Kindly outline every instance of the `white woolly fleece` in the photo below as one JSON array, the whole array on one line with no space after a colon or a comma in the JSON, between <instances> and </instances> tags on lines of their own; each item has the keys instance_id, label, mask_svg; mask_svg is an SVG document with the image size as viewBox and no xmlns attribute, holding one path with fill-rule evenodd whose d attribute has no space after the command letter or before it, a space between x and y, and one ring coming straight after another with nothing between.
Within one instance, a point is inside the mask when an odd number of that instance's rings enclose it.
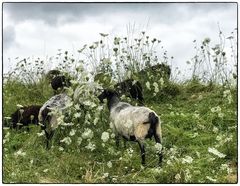
<instances>
[{"instance_id":1,"label":"white woolly fleece","mask_svg":"<svg viewBox=\"0 0 240 186\"><path fill-rule=\"evenodd\" d=\"M149 120L149 113L153 112L159 119L159 124L158 122L156 131L160 138L160 140L162 136L161 133L161 124L160 119L154 111L146 107L133 106L127 103L123 102L119 102L118 104L114 105L110 112L110 118L111 122L110 126L116 134L119 134L129 139L130 139L130 136L135 136L137 140L144 140L147 134L150 127L150 123L144 124L142 123L150 121ZM126 105L127 104L129 106L121 110L118 110L117 106L118 107L122 105Z\"/></svg>"},{"instance_id":2,"label":"white woolly fleece","mask_svg":"<svg viewBox=\"0 0 240 186\"><path fill-rule=\"evenodd\" d=\"M39 118L39 122L43 122L42 113L43 110L47 108L51 110L61 112L69 106L67 105L71 102L71 98L65 93L61 93L63 94L59 94L52 97L46 102L44 104L40 109L38 117ZM52 114L51 123L51 128L56 129L58 125L57 120L57 116L53 115Z\"/></svg>"}]
</instances>

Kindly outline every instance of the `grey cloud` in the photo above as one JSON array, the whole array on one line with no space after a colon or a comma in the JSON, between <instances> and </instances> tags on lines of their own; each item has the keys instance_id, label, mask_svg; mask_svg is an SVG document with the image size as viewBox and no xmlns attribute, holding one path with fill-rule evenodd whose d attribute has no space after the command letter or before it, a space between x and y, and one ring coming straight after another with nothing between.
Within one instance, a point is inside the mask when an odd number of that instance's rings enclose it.
<instances>
[{"instance_id":1,"label":"grey cloud","mask_svg":"<svg viewBox=\"0 0 240 186\"><path fill-rule=\"evenodd\" d=\"M3 31L3 46L4 50L8 49L11 45L15 43L16 35L15 30L13 26L8 26L4 28Z\"/></svg>"},{"instance_id":2,"label":"grey cloud","mask_svg":"<svg viewBox=\"0 0 240 186\"><path fill-rule=\"evenodd\" d=\"M88 17L94 17L97 19L103 14L112 14L121 12L122 14L127 13L135 13L145 15L150 17L155 20L161 21L161 23L168 23L185 20L189 18L189 14L192 13L204 16L206 12L214 10L226 10L226 8L230 8L237 7L236 3L3 3L3 9L10 14L13 21L17 22L25 20L41 20L48 24L53 25L62 23L61 21L65 22L69 22L79 20L84 20Z\"/></svg>"}]
</instances>

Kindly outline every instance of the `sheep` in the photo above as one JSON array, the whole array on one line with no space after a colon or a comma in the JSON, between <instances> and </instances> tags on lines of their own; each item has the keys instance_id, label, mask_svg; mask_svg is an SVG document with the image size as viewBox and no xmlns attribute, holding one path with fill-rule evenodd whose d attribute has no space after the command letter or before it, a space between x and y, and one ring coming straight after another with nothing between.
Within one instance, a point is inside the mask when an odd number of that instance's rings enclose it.
<instances>
[{"instance_id":1,"label":"sheep","mask_svg":"<svg viewBox=\"0 0 240 186\"><path fill-rule=\"evenodd\" d=\"M66 77L63 75L59 76L56 76L52 79L51 84L52 87L54 91L55 96L57 94L57 90L60 89L61 91L64 87L68 87L71 86L70 79Z\"/></svg>"},{"instance_id":2,"label":"sheep","mask_svg":"<svg viewBox=\"0 0 240 186\"><path fill-rule=\"evenodd\" d=\"M138 81L135 82L135 84L133 79L128 79L124 81L116 84L115 87L115 89L119 94L124 93L129 93L131 98L138 100L141 105L143 105L144 100L143 96L141 83Z\"/></svg>"},{"instance_id":3,"label":"sheep","mask_svg":"<svg viewBox=\"0 0 240 186\"><path fill-rule=\"evenodd\" d=\"M46 138L47 139L46 148L49 149L49 144L53 136L55 130L58 126L59 124L58 117L59 119L59 114L64 114L64 113L69 105L70 105L71 99L66 93L62 93L52 97L46 102L44 104L40 109L38 117L42 130L46 131L45 132Z\"/></svg>"},{"instance_id":4,"label":"sheep","mask_svg":"<svg viewBox=\"0 0 240 186\"><path fill-rule=\"evenodd\" d=\"M142 162L141 160L142 165L145 165L145 148L143 143L145 138L151 138L154 136L156 143L162 144L161 124L159 116L152 110L146 107L141 106L133 106L128 103L120 101L117 92L112 90L105 89L97 98L103 103L103 99L107 98L107 105L110 112L110 122L111 122L110 126L113 130L116 136L116 142L117 148L119 145L119 137L121 136L125 139L129 141L134 141L138 143L141 151L141 156ZM162 154L159 150L159 165L162 161Z\"/></svg>"},{"instance_id":5,"label":"sheep","mask_svg":"<svg viewBox=\"0 0 240 186\"><path fill-rule=\"evenodd\" d=\"M46 74L46 78L50 81L55 77L61 75L61 72L58 70L51 70Z\"/></svg>"},{"instance_id":6,"label":"sheep","mask_svg":"<svg viewBox=\"0 0 240 186\"><path fill-rule=\"evenodd\" d=\"M11 116L11 127L15 129L15 127L16 129L18 124L16 123L20 123L23 124L18 126L19 129L23 127L23 126L27 126L27 130L29 131L29 124L33 124L37 125L38 123L38 114L41 107L40 105L30 105L32 106L27 106L17 109Z\"/></svg>"},{"instance_id":7,"label":"sheep","mask_svg":"<svg viewBox=\"0 0 240 186\"><path fill-rule=\"evenodd\" d=\"M49 82L50 83L52 88L54 91L54 95L55 95L59 92L56 90L63 90L64 87L68 87L71 86L70 79L66 73L62 73L61 71L57 70L51 70L47 73L46 77Z\"/></svg>"},{"instance_id":8,"label":"sheep","mask_svg":"<svg viewBox=\"0 0 240 186\"><path fill-rule=\"evenodd\" d=\"M167 80L169 80L171 73L171 67L170 69L169 65L167 65L163 63L162 64L158 64L153 66L148 67L140 71L139 74L142 76L146 76L146 73L150 71L155 72L153 73L158 73L156 72L160 73L161 77L162 77Z\"/></svg>"}]
</instances>

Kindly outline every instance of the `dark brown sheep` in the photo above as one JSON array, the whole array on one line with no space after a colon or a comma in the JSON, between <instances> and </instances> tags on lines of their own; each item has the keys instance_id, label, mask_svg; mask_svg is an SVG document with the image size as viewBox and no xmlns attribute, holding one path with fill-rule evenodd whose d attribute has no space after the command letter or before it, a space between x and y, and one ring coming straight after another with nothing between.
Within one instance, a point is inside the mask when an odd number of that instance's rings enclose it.
<instances>
[{"instance_id":1,"label":"dark brown sheep","mask_svg":"<svg viewBox=\"0 0 240 186\"><path fill-rule=\"evenodd\" d=\"M63 75L59 76L57 76L52 79L51 84L52 87L56 95L58 89L62 90L64 87L68 87L71 86L70 79L66 77Z\"/></svg>"},{"instance_id":2,"label":"dark brown sheep","mask_svg":"<svg viewBox=\"0 0 240 186\"><path fill-rule=\"evenodd\" d=\"M115 90L121 95L122 94L126 94L130 97L139 101L139 103L143 105L144 100L143 96L141 83L138 81L135 82L135 84L133 79L128 79L124 81L116 84L115 86Z\"/></svg>"},{"instance_id":3,"label":"dark brown sheep","mask_svg":"<svg viewBox=\"0 0 240 186\"><path fill-rule=\"evenodd\" d=\"M11 116L11 127L15 129L17 128L19 129L23 127L23 126L27 126L27 130L29 130L29 124L32 124L37 125L38 123L38 117L39 111L41 107L42 106L36 105L32 105L30 106L26 106L22 108L17 109ZM16 123L19 123L23 125L19 125Z\"/></svg>"},{"instance_id":4,"label":"dark brown sheep","mask_svg":"<svg viewBox=\"0 0 240 186\"><path fill-rule=\"evenodd\" d=\"M163 63L162 64L158 64L153 66L147 67L139 72L140 75L142 76L146 76L147 74L147 72L152 72L153 74L157 74L164 78L164 79L169 80L171 73L171 67L170 69L169 65L167 65Z\"/></svg>"}]
</instances>

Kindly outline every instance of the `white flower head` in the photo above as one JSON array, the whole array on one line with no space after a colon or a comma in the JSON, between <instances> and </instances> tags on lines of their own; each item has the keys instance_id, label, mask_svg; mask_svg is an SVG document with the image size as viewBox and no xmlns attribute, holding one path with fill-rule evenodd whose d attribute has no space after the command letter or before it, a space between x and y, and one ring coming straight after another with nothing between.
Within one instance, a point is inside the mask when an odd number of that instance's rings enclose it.
<instances>
[{"instance_id":1,"label":"white flower head","mask_svg":"<svg viewBox=\"0 0 240 186\"><path fill-rule=\"evenodd\" d=\"M223 92L223 96L224 98L230 95L231 95L231 91L230 90L226 90Z\"/></svg>"},{"instance_id":2,"label":"white flower head","mask_svg":"<svg viewBox=\"0 0 240 186\"><path fill-rule=\"evenodd\" d=\"M80 112L76 112L74 115L74 118L80 118L81 117L81 113Z\"/></svg>"},{"instance_id":3,"label":"white flower head","mask_svg":"<svg viewBox=\"0 0 240 186\"><path fill-rule=\"evenodd\" d=\"M110 160L107 164L108 167L111 168L112 168L112 162Z\"/></svg>"},{"instance_id":4,"label":"white flower head","mask_svg":"<svg viewBox=\"0 0 240 186\"><path fill-rule=\"evenodd\" d=\"M107 178L109 175L109 173L104 173L103 176L103 178Z\"/></svg>"},{"instance_id":5,"label":"white flower head","mask_svg":"<svg viewBox=\"0 0 240 186\"><path fill-rule=\"evenodd\" d=\"M193 114L195 118L199 119L199 116L201 116L197 113L195 113Z\"/></svg>"},{"instance_id":6,"label":"white flower head","mask_svg":"<svg viewBox=\"0 0 240 186\"><path fill-rule=\"evenodd\" d=\"M37 133L37 137L38 135L39 137L44 135L45 133L43 129L41 132L42 133Z\"/></svg>"},{"instance_id":7,"label":"white flower head","mask_svg":"<svg viewBox=\"0 0 240 186\"><path fill-rule=\"evenodd\" d=\"M74 106L76 110L80 110L80 105L79 104L75 104L75 106Z\"/></svg>"},{"instance_id":8,"label":"white flower head","mask_svg":"<svg viewBox=\"0 0 240 186\"><path fill-rule=\"evenodd\" d=\"M69 134L70 136L74 136L76 132L76 130L75 129L71 129L70 133Z\"/></svg>"},{"instance_id":9,"label":"white flower head","mask_svg":"<svg viewBox=\"0 0 240 186\"><path fill-rule=\"evenodd\" d=\"M220 152L216 149L214 148L210 148L209 146L208 151L208 152L213 154L219 157L220 158L224 158L226 155Z\"/></svg>"},{"instance_id":10,"label":"white flower head","mask_svg":"<svg viewBox=\"0 0 240 186\"><path fill-rule=\"evenodd\" d=\"M214 113L220 113L221 112L221 108L222 107L219 106L211 108L211 112Z\"/></svg>"},{"instance_id":11,"label":"white flower head","mask_svg":"<svg viewBox=\"0 0 240 186\"><path fill-rule=\"evenodd\" d=\"M63 147L59 147L59 151L63 151L65 149Z\"/></svg>"},{"instance_id":12,"label":"white flower head","mask_svg":"<svg viewBox=\"0 0 240 186\"><path fill-rule=\"evenodd\" d=\"M169 160L168 159L166 163L168 164L166 165L171 165L173 163Z\"/></svg>"},{"instance_id":13,"label":"white flower head","mask_svg":"<svg viewBox=\"0 0 240 186\"><path fill-rule=\"evenodd\" d=\"M111 138L115 138L115 134L113 132L111 135Z\"/></svg>"},{"instance_id":14,"label":"white flower head","mask_svg":"<svg viewBox=\"0 0 240 186\"><path fill-rule=\"evenodd\" d=\"M155 81L153 84L155 93L158 93L159 91L158 85Z\"/></svg>"},{"instance_id":15,"label":"white flower head","mask_svg":"<svg viewBox=\"0 0 240 186\"><path fill-rule=\"evenodd\" d=\"M218 117L221 118L225 117L224 116L224 113L218 113Z\"/></svg>"},{"instance_id":16,"label":"white flower head","mask_svg":"<svg viewBox=\"0 0 240 186\"><path fill-rule=\"evenodd\" d=\"M190 171L191 170L187 169L185 171L185 179L186 181L190 181L192 177L190 173Z\"/></svg>"},{"instance_id":17,"label":"white flower head","mask_svg":"<svg viewBox=\"0 0 240 186\"><path fill-rule=\"evenodd\" d=\"M164 85L164 79L161 77L159 81L159 82L161 86Z\"/></svg>"},{"instance_id":18,"label":"white flower head","mask_svg":"<svg viewBox=\"0 0 240 186\"><path fill-rule=\"evenodd\" d=\"M216 182L218 180L211 178L213 177L207 176L206 177L207 179L213 182Z\"/></svg>"},{"instance_id":19,"label":"white flower head","mask_svg":"<svg viewBox=\"0 0 240 186\"><path fill-rule=\"evenodd\" d=\"M216 133L218 133L219 129L218 128L214 126L213 128L213 132Z\"/></svg>"},{"instance_id":20,"label":"white flower head","mask_svg":"<svg viewBox=\"0 0 240 186\"><path fill-rule=\"evenodd\" d=\"M107 142L109 138L109 133L107 132L103 132L101 138L103 141L103 142Z\"/></svg>"},{"instance_id":21,"label":"white flower head","mask_svg":"<svg viewBox=\"0 0 240 186\"><path fill-rule=\"evenodd\" d=\"M15 105L19 108L23 108L23 106L19 104Z\"/></svg>"},{"instance_id":22,"label":"white flower head","mask_svg":"<svg viewBox=\"0 0 240 186\"><path fill-rule=\"evenodd\" d=\"M18 157L19 156L25 156L26 154L26 152L22 152L22 149L19 149L18 151L13 154Z\"/></svg>"},{"instance_id":23,"label":"white flower head","mask_svg":"<svg viewBox=\"0 0 240 186\"><path fill-rule=\"evenodd\" d=\"M96 117L93 122L94 126L95 125L98 123L99 119L100 118Z\"/></svg>"},{"instance_id":24,"label":"white flower head","mask_svg":"<svg viewBox=\"0 0 240 186\"><path fill-rule=\"evenodd\" d=\"M92 151L95 150L96 146L96 145L90 142L89 143L86 147L85 145L85 148Z\"/></svg>"},{"instance_id":25,"label":"white flower head","mask_svg":"<svg viewBox=\"0 0 240 186\"><path fill-rule=\"evenodd\" d=\"M85 128L85 130L83 134L82 133L82 138L85 139L89 139L93 138L94 134L92 130L88 128Z\"/></svg>"},{"instance_id":26,"label":"white flower head","mask_svg":"<svg viewBox=\"0 0 240 186\"><path fill-rule=\"evenodd\" d=\"M82 139L83 138L79 137L77 139L77 144L80 145L81 145L82 141Z\"/></svg>"},{"instance_id":27,"label":"white flower head","mask_svg":"<svg viewBox=\"0 0 240 186\"><path fill-rule=\"evenodd\" d=\"M149 81L147 81L146 84L147 89L151 90Z\"/></svg>"},{"instance_id":28,"label":"white flower head","mask_svg":"<svg viewBox=\"0 0 240 186\"><path fill-rule=\"evenodd\" d=\"M70 145L72 141L70 137L66 137L63 139L59 141L62 142L63 142L67 144L68 145Z\"/></svg>"},{"instance_id":29,"label":"white flower head","mask_svg":"<svg viewBox=\"0 0 240 186\"><path fill-rule=\"evenodd\" d=\"M179 173L175 175L175 178L178 182L181 178L181 175Z\"/></svg>"},{"instance_id":30,"label":"white flower head","mask_svg":"<svg viewBox=\"0 0 240 186\"><path fill-rule=\"evenodd\" d=\"M127 151L130 156L132 155L133 151L133 149L132 148L128 148Z\"/></svg>"},{"instance_id":31,"label":"white flower head","mask_svg":"<svg viewBox=\"0 0 240 186\"><path fill-rule=\"evenodd\" d=\"M97 106L94 102L87 100L83 102L83 104L92 108L96 107Z\"/></svg>"},{"instance_id":32,"label":"white flower head","mask_svg":"<svg viewBox=\"0 0 240 186\"><path fill-rule=\"evenodd\" d=\"M189 156L185 156L185 158L182 158L182 163L186 164L185 163L191 164L193 160L193 158Z\"/></svg>"},{"instance_id":33,"label":"white flower head","mask_svg":"<svg viewBox=\"0 0 240 186\"><path fill-rule=\"evenodd\" d=\"M160 143L156 143L154 147L155 147L157 153L160 153L162 150L162 144Z\"/></svg>"}]
</instances>

